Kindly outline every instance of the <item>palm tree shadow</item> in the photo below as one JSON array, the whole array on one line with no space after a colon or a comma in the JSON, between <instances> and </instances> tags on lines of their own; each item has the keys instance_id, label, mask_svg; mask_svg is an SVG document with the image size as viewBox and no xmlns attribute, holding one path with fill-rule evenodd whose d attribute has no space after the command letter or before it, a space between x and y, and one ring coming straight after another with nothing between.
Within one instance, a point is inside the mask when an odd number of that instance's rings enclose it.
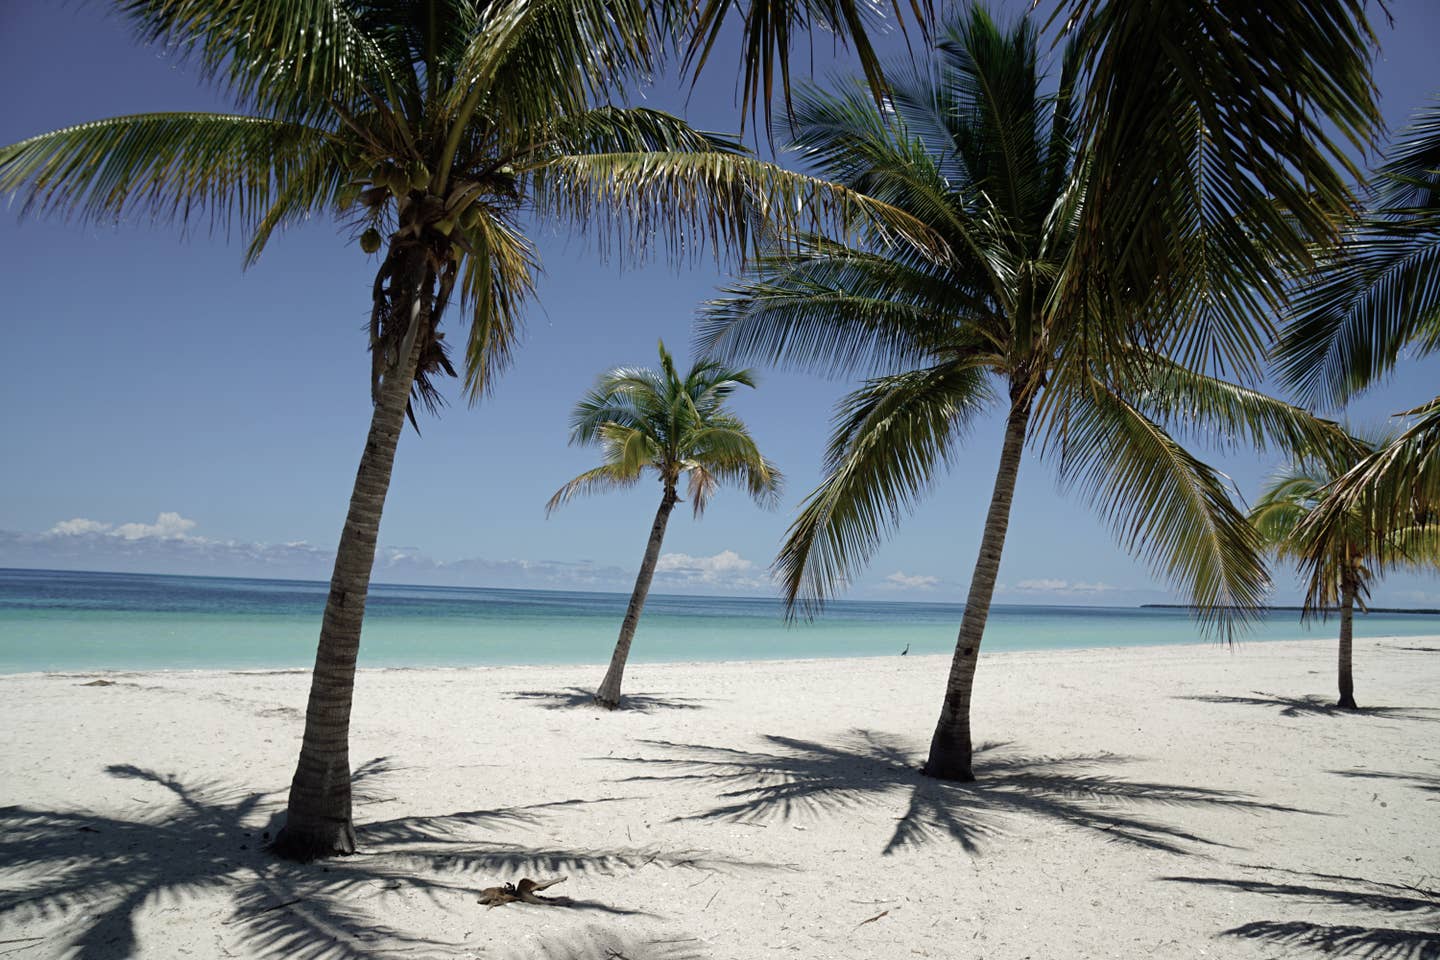
<instances>
[{"instance_id":1,"label":"palm tree shadow","mask_svg":"<svg viewBox=\"0 0 1440 960\"><path fill-rule=\"evenodd\" d=\"M505 960L704 960L708 956L696 938L649 939L612 929L589 925L562 936L550 936L537 943L513 948L499 956Z\"/></svg>"},{"instance_id":2,"label":"palm tree shadow","mask_svg":"<svg viewBox=\"0 0 1440 960\"><path fill-rule=\"evenodd\" d=\"M1397 780L1414 789L1426 792L1440 794L1440 775L1403 772L1387 772L1355 769L1353 770L1333 770L1329 772L1335 775L1348 778L1380 780Z\"/></svg>"},{"instance_id":3,"label":"palm tree shadow","mask_svg":"<svg viewBox=\"0 0 1440 960\"><path fill-rule=\"evenodd\" d=\"M862 807L903 808L883 855L942 839L958 842L966 851L977 852L983 842L1001 836L1004 815L1033 816L1104 834L1108 840L1181 854L1194 853L1193 848L1222 846L1179 826L1127 809L1137 807L1222 807L1235 810L1309 813L1220 790L1132 780L1095 772L1095 768L1126 763L1129 759L1109 754L1045 757L1010 753L1006 744L985 744L976 752L976 782L961 784L926 778L917 771L918 755L895 737L859 729L833 745L771 735L763 738L773 749L769 752L657 741L641 741L664 755L617 759L666 771L623 778L622 782L692 781L721 786L720 803L690 816L741 821L812 818Z\"/></svg>"},{"instance_id":4,"label":"palm tree shadow","mask_svg":"<svg viewBox=\"0 0 1440 960\"><path fill-rule=\"evenodd\" d=\"M1221 932L1220 936L1253 940L1284 947L1308 949L1327 956L1353 956L1373 960L1440 960L1440 891L1416 886L1373 881L1365 878L1255 867L1266 873L1286 873L1285 882L1182 876L1161 877L1165 881L1220 888L1288 900L1324 909L1328 916L1336 911L1352 913L1359 923L1343 924L1294 919L1253 921ZM1416 926L1393 926L1400 921Z\"/></svg>"},{"instance_id":5,"label":"palm tree shadow","mask_svg":"<svg viewBox=\"0 0 1440 960\"><path fill-rule=\"evenodd\" d=\"M169 793L169 803L149 804L134 814L114 815L13 806L0 808L0 928L35 921L76 960L119 960L139 952L136 916L148 903L183 903L209 893L229 896L234 908L219 930L251 956L292 960L361 960L419 949L441 952L468 946L409 935L382 921L391 898L417 894L444 909L477 910L475 892L507 875L608 874L648 865L727 872L775 865L723 858L703 851L638 848L567 850L475 838L476 831L526 829L564 809L621 799L574 800L442 815L394 818L356 827L362 854L307 866L274 859L263 848L278 816L278 801L268 792L246 792L217 781L193 783L126 764L105 768L112 777L158 785ZM593 900L558 898L557 907L618 916L654 915ZM356 770L357 793L392 769L383 758Z\"/></svg>"},{"instance_id":6,"label":"palm tree shadow","mask_svg":"<svg viewBox=\"0 0 1440 960\"><path fill-rule=\"evenodd\" d=\"M594 691L579 687L569 687L561 690L547 691L538 690L526 691L510 691L507 695L512 699L534 703L546 709L569 709L587 707L596 707ZM643 713L652 713L661 710L692 710L704 708L704 701L694 698L648 694L623 694L617 709Z\"/></svg>"},{"instance_id":7,"label":"palm tree shadow","mask_svg":"<svg viewBox=\"0 0 1440 960\"><path fill-rule=\"evenodd\" d=\"M1254 691L1252 696L1197 695L1177 697L1177 699L1220 704L1234 704L1278 709L1282 717L1371 717L1428 722L1440 722L1440 711L1420 707L1408 708L1367 706L1353 709L1339 707L1332 698L1316 695L1297 697Z\"/></svg>"}]
</instances>

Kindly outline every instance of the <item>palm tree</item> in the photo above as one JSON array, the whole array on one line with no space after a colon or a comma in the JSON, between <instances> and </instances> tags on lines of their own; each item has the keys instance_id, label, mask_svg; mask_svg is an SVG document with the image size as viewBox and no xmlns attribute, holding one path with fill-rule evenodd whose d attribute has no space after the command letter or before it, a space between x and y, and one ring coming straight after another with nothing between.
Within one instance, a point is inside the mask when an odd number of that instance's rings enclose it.
<instances>
[{"instance_id":1,"label":"palm tree","mask_svg":"<svg viewBox=\"0 0 1440 960\"><path fill-rule=\"evenodd\" d=\"M868 370L872 376L842 402L826 454L825 474L789 531L775 565L791 608L810 613L848 579L958 453L962 437L983 411L997 406L1006 416L1000 461L940 714L924 771L943 779L972 779L969 705L980 646L997 576L1022 454L1029 440L1056 456L1062 484L1082 490L1125 543L1190 594L1208 626L1225 627L1261 601L1267 582L1256 534L1229 499L1224 478L1188 452L1166 427L1249 442L1299 444L1328 434L1328 428L1298 409L1175 361L1171 349L1191 356L1201 342L1215 364L1243 370L1257 361L1246 301L1226 298L1232 288L1205 280L1225 262L1214 257L1171 276L1158 304L1108 294L1115 276L1073 274L1098 265L1078 254L1090 184L1100 175L1078 147L1075 122L1079 60L1076 47L1066 49L1056 94L1044 94L1035 27L1025 23L1004 31L979 7L945 27L932 62L911 71L886 70L892 84L886 111L878 110L859 84L835 95L809 89L799 97L793 122L795 149L830 178L915 215L947 244L944 257L933 257L892 233L863 229L859 245L811 233L774 247L700 322L700 344L724 358L749 357L830 371ZM1159 313L1180 289L1189 290L1184 314Z\"/></svg>"},{"instance_id":2,"label":"palm tree","mask_svg":"<svg viewBox=\"0 0 1440 960\"><path fill-rule=\"evenodd\" d=\"M634 634L646 600L671 512L680 500L678 490L682 478L688 478L688 495L697 520L721 483L743 485L759 505L772 507L777 503L783 477L761 453L745 424L725 407L725 402L739 386L755 387L752 371L734 369L715 361L698 360L682 379L662 341L659 346L661 369L616 368L603 375L594 389L578 403L571 417L571 444L601 446L605 462L567 482L547 503L547 514L577 495L634 486L649 469L662 485L662 495L609 668L594 698L597 703L611 710L620 705L622 679Z\"/></svg>"},{"instance_id":3,"label":"palm tree","mask_svg":"<svg viewBox=\"0 0 1440 960\"><path fill-rule=\"evenodd\" d=\"M539 264L522 226L529 215L616 228L626 251L659 243L692 251L704 243L742 253L768 221L827 216L854 204L910 236L907 216L748 157L729 138L700 132L664 112L593 104L619 83L653 67L660 51L649 6L636 0L586 0L561 5L515 0L387 0L285 4L262 0L126 0L120 4L144 39L185 51L237 103L235 113L149 113L83 123L0 148L0 192L24 193L26 210L104 221L142 212L163 220L239 225L249 237L246 262L256 259L275 229L330 212L380 258L371 289L372 419L339 544L317 650L303 743L276 852L299 859L353 852L348 735L355 665L380 520L402 424L413 397L434 404L434 379L452 371L439 325L449 306L461 310L469 328L463 351L463 386L473 402L488 389L511 355Z\"/></svg>"},{"instance_id":4,"label":"palm tree","mask_svg":"<svg viewBox=\"0 0 1440 960\"><path fill-rule=\"evenodd\" d=\"M1339 607L1338 683L1340 708L1357 709L1353 693L1352 656L1353 616L1355 604L1369 596L1370 573L1366 565L1367 532L1363 515L1351 510L1342 529L1326 532L1334 535L1324 544L1308 543L1306 537L1313 534L1303 522L1320 505L1333 481L1373 448L1358 440L1351 445L1297 461L1280 472L1264 490L1249 516L1266 546L1282 557L1304 565L1314 556L1324 557L1317 572L1322 589L1317 599L1321 609Z\"/></svg>"},{"instance_id":5,"label":"palm tree","mask_svg":"<svg viewBox=\"0 0 1440 960\"><path fill-rule=\"evenodd\" d=\"M1382 531L1375 528L1369 515L1352 501L1342 504L1344 522L1331 525L1306 522L1319 510L1337 511L1333 502L1336 481L1386 445L1348 436L1345 441L1299 458L1273 478L1249 514L1265 545L1283 558L1295 561L1306 574L1311 587L1302 616L1339 609L1338 683L1340 708L1355 709L1352 664L1353 615L1357 602L1363 609L1378 571L1371 560L1378 547L1390 566L1440 564L1440 527L1418 516Z\"/></svg>"}]
</instances>

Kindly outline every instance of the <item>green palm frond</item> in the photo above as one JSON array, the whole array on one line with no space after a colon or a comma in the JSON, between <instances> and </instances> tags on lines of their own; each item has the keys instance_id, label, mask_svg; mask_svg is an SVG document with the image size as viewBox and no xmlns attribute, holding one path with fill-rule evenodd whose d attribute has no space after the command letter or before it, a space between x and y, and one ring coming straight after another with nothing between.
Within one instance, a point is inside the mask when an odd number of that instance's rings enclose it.
<instances>
[{"instance_id":1,"label":"green palm frond","mask_svg":"<svg viewBox=\"0 0 1440 960\"><path fill-rule=\"evenodd\" d=\"M1405 346L1414 343L1420 355L1440 348L1440 102L1425 108L1390 151L1390 158L1373 180L1373 209L1355 219L1337 247L1326 251L1313 269L1301 274L1285 331L1277 350L1281 377L1307 400L1335 407L1389 373Z\"/></svg>"},{"instance_id":2,"label":"green palm frond","mask_svg":"<svg viewBox=\"0 0 1440 960\"><path fill-rule=\"evenodd\" d=\"M811 616L873 554L884 537L934 483L941 467L952 462L958 444L992 397L984 372L962 362L950 363L871 380L844 399L827 449L825 473L820 485L807 498L789 530L774 566L788 606Z\"/></svg>"},{"instance_id":3,"label":"green palm frond","mask_svg":"<svg viewBox=\"0 0 1440 960\"><path fill-rule=\"evenodd\" d=\"M705 249L742 256L775 233L830 224L860 224L889 236L901 237L939 259L948 256L948 246L930 227L901 210L844 187L748 157L724 152L665 154L639 152L557 157L534 173L535 199L539 212L576 221L614 239L616 251L634 255L661 243L672 256L696 256Z\"/></svg>"},{"instance_id":4,"label":"green palm frond","mask_svg":"<svg viewBox=\"0 0 1440 960\"><path fill-rule=\"evenodd\" d=\"M1126 549L1145 557L1154 570L1193 597L1199 622L1210 629L1229 631L1233 624L1247 621L1264 601L1270 581L1261 559L1258 535L1230 499L1225 478L1185 450L1161 426L1120 395L1097 381L1089 393L1075 393L1061 442L1059 472L1063 487L1077 490L1097 508Z\"/></svg>"},{"instance_id":5,"label":"green palm frond","mask_svg":"<svg viewBox=\"0 0 1440 960\"><path fill-rule=\"evenodd\" d=\"M790 52L798 35L818 31L835 38L837 43L852 47L877 100L886 88L886 78L879 58L869 38L869 29L880 26L881 5L853 0L732 0L704 0L700 4L667 2L662 7L673 30L689 38L685 52L685 64L697 73L706 65L714 46L734 11L742 11L741 76L739 83L744 115L763 106L766 129L772 129L772 106L777 84L788 108L790 104ZM907 9L924 33L928 29L933 11L931 0L912 0L907 4L891 0L894 21L904 28Z\"/></svg>"},{"instance_id":6,"label":"green palm frond","mask_svg":"<svg viewBox=\"0 0 1440 960\"><path fill-rule=\"evenodd\" d=\"M646 108L625 108L602 106L555 118L544 143L546 150L561 155L655 152L715 152L742 155L747 151L737 139L725 134L696 130L690 124L662 111Z\"/></svg>"},{"instance_id":7,"label":"green palm frond","mask_svg":"<svg viewBox=\"0 0 1440 960\"><path fill-rule=\"evenodd\" d=\"M335 0L234 0L222 4L207 0L120 0L120 12L133 22L143 42L157 44L196 58L203 74L218 80L240 101L253 104L258 111L290 119L312 119L328 111L331 101L353 104L368 92L377 94L376 104L400 100L405 92L418 97L409 63L409 52L393 43L393 25L383 5L362 6Z\"/></svg>"},{"instance_id":8,"label":"green palm frond","mask_svg":"<svg viewBox=\"0 0 1440 960\"><path fill-rule=\"evenodd\" d=\"M731 359L754 359L781 366L833 374L861 370L876 373L902 365L922 363L969 327L976 352L999 347L992 336L986 344L987 325L974 323L989 312L983 293L972 290L932 264L911 262L908 257L862 250L811 235L803 235L788 249L776 250L752 260L744 282L724 289L730 296L705 303L696 325L697 350Z\"/></svg>"},{"instance_id":9,"label":"green palm frond","mask_svg":"<svg viewBox=\"0 0 1440 960\"><path fill-rule=\"evenodd\" d=\"M1357 175L1346 151L1367 147L1381 120L1369 67L1376 47L1363 0L1258 5L1248 0L1128 2L1124 0L1065 0L1053 16L1070 26L1084 48L1085 87L1082 132L1094 171L1077 253L1088 262L1107 264L1118 295L1151 290L1155 278L1177 279L1193 268L1214 230L1232 224L1226 257L1208 283L1233 295L1244 285L1262 292L1281 290L1286 271L1309 263L1311 243L1328 241L1355 203L1346 180Z\"/></svg>"},{"instance_id":10,"label":"green palm frond","mask_svg":"<svg viewBox=\"0 0 1440 960\"><path fill-rule=\"evenodd\" d=\"M1320 568L1327 559L1324 546L1344 539L1360 518L1366 552L1379 571L1421 562L1398 548L1397 532L1418 530L1440 524L1440 398L1409 412L1418 419L1396 437L1357 461L1328 487L1324 499L1311 511L1298 535L1310 546L1305 559L1308 570ZM1314 581L1306 603L1325 603ZM1411 542L1422 543L1420 534L1410 533Z\"/></svg>"},{"instance_id":11,"label":"green palm frond","mask_svg":"<svg viewBox=\"0 0 1440 960\"><path fill-rule=\"evenodd\" d=\"M462 306L468 308L470 322L465 354L464 386L473 403L493 386L498 374L507 367L518 344L522 328L523 308L534 295L540 265L534 244L503 216L493 216L487 211L477 217L474 226L464 232L463 237L469 248L461 273L460 287Z\"/></svg>"},{"instance_id":12,"label":"green palm frond","mask_svg":"<svg viewBox=\"0 0 1440 960\"><path fill-rule=\"evenodd\" d=\"M1283 558L1297 559L1306 555L1296 536L1297 530L1323 495L1322 491L1328 481L1322 477L1304 473L1286 472L1272 479L1250 511L1249 518L1266 546Z\"/></svg>"},{"instance_id":13,"label":"green palm frond","mask_svg":"<svg viewBox=\"0 0 1440 960\"><path fill-rule=\"evenodd\" d=\"M343 167L343 145L329 133L306 125L252 116L187 112L122 116L64 128L0 148L0 192L23 194L25 212L74 216L86 221L118 220L132 213L184 222L206 213L220 227L237 220L249 233L281 202L283 219L322 205L334 195Z\"/></svg>"},{"instance_id":14,"label":"green palm frond","mask_svg":"<svg viewBox=\"0 0 1440 960\"><path fill-rule=\"evenodd\" d=\"M439 120L449 129L439 156L439 188L443 189L458 151L479 110L499 129L506 141L523 142L523 136L560 117L584 113L592 97L608 92L616 84L654 62L648 7L640 0L509 0L487 6L451 67L454 77L435 105Z\"/></svg>"},{"instance_id":15,"label":"green palm frond","mask_svg":"<svg viewBox=\"0 0 1440 960\"><path fill-rule=\"evenodd\" d=\"M642 476L641 471L628 472L619 464L607 463L582 473L565 484L550 498L546 505L547 515L577 496L610 491L634 486Z\"/></svg>"},{"instance_id":16,"label":"green palm frond","mask_svg":"<svg viewBox=\"0 0 1440 960\"><path fill-rule=\"evenodd\" d=\"M1314 416L1309 411L1270 396L1258 390L1201 373L1149 351L1134 370L1138 380L1125 391L1126 398L1148 416L1166 424L1168 429L1219 447L1233 449L1242 445L1258 451L1277 449L1321 458L1336 450L1358 454L1359 446L1336 422Z\"/></svg>"}]
</instances>

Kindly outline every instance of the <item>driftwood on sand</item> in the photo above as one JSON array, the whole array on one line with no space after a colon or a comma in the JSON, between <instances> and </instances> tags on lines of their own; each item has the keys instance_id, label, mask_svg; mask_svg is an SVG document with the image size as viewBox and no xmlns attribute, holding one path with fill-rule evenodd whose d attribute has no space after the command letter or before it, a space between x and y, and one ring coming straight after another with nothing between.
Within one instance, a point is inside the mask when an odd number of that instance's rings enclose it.
<instances>
[{"instance_id":1,"label":"driftwood on sand","mask_svg":"<svg viewBox=\"0 0 1440 960\"><path fill-rule=\"evenodd\" d=\"M525 877L518 884L506 883L502 886L486 888L480 891L478 902L491 907L513 902L519 902L543 905L563 905L568 902L567 898L549 898L536 895L536 891L541 891L564 881L566 877L562 876L542 882L538 882Z\"/></svg>"}]
</instances>

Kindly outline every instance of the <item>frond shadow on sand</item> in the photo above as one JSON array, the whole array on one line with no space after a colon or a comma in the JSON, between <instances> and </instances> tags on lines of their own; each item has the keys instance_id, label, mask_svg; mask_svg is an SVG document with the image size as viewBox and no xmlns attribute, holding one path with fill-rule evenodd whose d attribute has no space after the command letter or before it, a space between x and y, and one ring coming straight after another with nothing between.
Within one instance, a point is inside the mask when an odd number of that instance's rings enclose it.
<instances>
[{"instance_id":1,"label":"frond shadow on sand","mask_svg":"<svg viewBox=\"0 0 1440 960\"><path fill-rule=\"evenodd\" d=\"M1385 781L1395 781L1413 789L1429 793L1440 794L1440 777L1434 774L1405 772L1387 772L1362 769L1353 769L1349 770L1333 770L1328 772L1344 778Z\"/></svg>"},{"instance_id":2,"label":"frond shadow on sand","mask_svg":"<svg viewBox=\"0 0 1440 960\"><path fill-rule=\"evenodd\" d=\"M1223 790L1127 779L1098 770L1128 763L1129 758L1108 754L1050 757L1019 754L1004 744L986 744L976 750L976 783L943 782L919 774L919 756L895 736L859 729L830 744L771 735L762 738L769 749L748 750L650 740L641 742L651 751L644 757L606 758L662 771L621 778L621 782L695 782L719 788L718 803L689 817L740 821L787 820L838 814L861 807L892 808L898 815L884 855L945 838L972 852L1003 834L1003 818L1009 814L1036 817L1104 835L1107 840L1180 854L1223 845L1138 809L1143 808L1217 807L1240 812L1311 813Z\"/></svg>"},{"instance_id":3,"label":"frond shadow on sand","mask_svg":"<svg viewBox=\"0 0 1440 960\"><path fill-rule=\"evenodd\" d=\"M128 765L105 768L117 780L141 781L164 788L169 798L123 815L12 806L0 809L0 929L37 921L58 951L78 960L117 960L135 955L140 945L136 918L148 903L182 904L208 894L223 893L233 908L215 933L252 956L293 960L367 960L380 957L474 955L468 944L414 936L384 922L394 898L421 898L447 911L482 914L476 891L501 879L560 874L574 878L619 873L649 865L731 873L779 866L701 852L644 847L577 850L521 843L510 838L563 811L625 799L572 800L431 816L399 817L356 826L362 853L305 866L276 860L263 847L273 830L278 804L270 793L245 791L219 781L193 782ZM564 897L555 906L598 917L655 916L635 907ZM383 757L356 770L357 795L392 769ZM624 956L677 960L690 955L649 948ZM494 841L483 834L499 829L508 839ZM534 956L567 957L562 942L555 953Z\"/></svg>"},{"instance_id":4,"label":"frond shadow on sand","mask_svg":"<svg viewBox=\"0 0 1440 960\"><path fill-rule=\"evenodd\" d=\"M596 703L594 691L579 687L569 687L559 690L509 691L506 695L511 699L520 700L551 710L591 707L600 709ZM691 710L704 709L706 701L696 698L639 693L622 695L617 709L643 713L651 713L663 710Z\"/></svg>"},{"instance_id":5,"label":"frond shadow on sand","mask_svg":"<svg viewBox=\"0 0 1440 960\"><path fill-rule=\"evenodd\" d=\"M588 925L567 934L549 934L533 943L513 944L498 953L487 952L484 956L504 960L707 960L711 956L698 939L689 937L657 938L594 925Z\"/></svg>"},{"instance_id":6,"label":"frond shadow on sand","mask_svg":"<svg viewBox=\"0 0 1440 960\"><path fill-rule=\"evenodd\" d=\"M1220 932L1219 937L1244 939L1327 957L1356 957L1365 960L1440 960L1440 891L1422 886L1378 881L1357 877L1246 866L1267 879L1237 879L1189 876L1166 876L1161 880L1251 894L1285 904L1289 913L1298 910L1316 913L1321 919L1302 918L1254 920Z\"/></svg>"},{"instance_id":7,"label":"frond shadow on sand","mask_svg":"<svg viewBox=\"0 0 1440 960\"><path fill-rule=\"evenodd\" d=\"M1354 709L1338 707L1334 698L1320 695L1288 696L1252 690L1252 696L1200 695L1177 697L1178 699L1217 704L1230 704L1274 709L1287 718L1305 717L1360 718L1367 717L1428 722L1440 722L1440 710L1420 707L1409 708L1380 706L1364 706Z\"/></svg>"}]
</instances>

